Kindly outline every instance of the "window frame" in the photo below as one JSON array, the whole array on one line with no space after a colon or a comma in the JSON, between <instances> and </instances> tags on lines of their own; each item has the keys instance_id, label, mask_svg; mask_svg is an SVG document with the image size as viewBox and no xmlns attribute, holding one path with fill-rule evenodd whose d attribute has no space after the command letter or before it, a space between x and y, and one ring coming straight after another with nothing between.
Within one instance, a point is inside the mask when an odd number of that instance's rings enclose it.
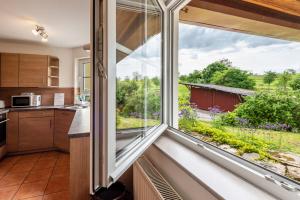
<instances>
[{"instance_id":1,"label":"window frame","mask_svg":"<svg viewBox=\"0 0 300 200\"><path fill-rule=\"evenodd\" d=\"M170 24L169 23L170 31L168 40L172 43L169 44L170 50L168 60L172 70L171 72L172 76L170 79L172 88L171 89L172 93L171 108L172 110L168 112L172 119L170 119L170 125L166 133L168 136L213 161L221 166L222 166L262 189L283 199L295 199L299 198L300 192L300 187L299 183L264 168L256 164L225 151L208 143L198 139L178 130L178 55L179 45L178 47L179 39L179 11L192 0L179 0L177 1L173 1L173 4L170 4L169 14Z\"/></svg>"},{"instance_id":2,"label":"window frame","mask_svg":"<svg viewBox=\"0 0 300 200\"><path fill-rule=\"evenodd\" d=\"M91 151L91 163L92 167L91 172L91 192L93 193L102 187L108 187L120 177L135 161L167 128L166 118L164 114L167 103L164 97L166 96L165 77L165 63L166 59L165 44L165 40L166 36L165 29L166 6L163 0L155 0L158 4L162 12L161 17L161 36L162 40L161 63L162 66L161 71L161 124L142 137L141 141L128 150L119 157L116 157L116 135L117 131L116 126L116 53L117 46L116 37L116 0L93 0L92 13L92 56L93 69L92 75L93 79L92 111L91 130L92 128L91 140L92 144Z\"/></svg>"},{"instance_id":3,"label":"window frame","mask_svg":"<svg viewBox=\"0 0 300 200\"><path fill-rule=\"evenodd\" d=\"M93 79L92 90L92 111L91 116L93 120L91 125L92 129L91 139L92 143L91 153L92 169L91 177L92 193L96 191L101 187L107 187L119 178L146 149L164 132L170 137L205 156L220 165L246 179L253 184L266 191L275 194L284 199L287 198L295 197L295 193L284 189L279 184L281 180L293 186L293 182L283 177L240 158L202 141L185 134L178 130L178 50L178 38L179 10L185 6L190 0L168 0L170 1L157 0L163 12L162 21L162 39L163 43L162 56L162 79L161 83L162 97L162 107L161 111L162 124L140 142L128 151L120 158L116 160L116 113L110 111L115 110L115 91L116 70L115 66L116 54L116 0L93 0L92 33L92 62L93 66L92 75ZM264 175L272 175L274 180L269 179Z\"/></svg>"}]
</instances>

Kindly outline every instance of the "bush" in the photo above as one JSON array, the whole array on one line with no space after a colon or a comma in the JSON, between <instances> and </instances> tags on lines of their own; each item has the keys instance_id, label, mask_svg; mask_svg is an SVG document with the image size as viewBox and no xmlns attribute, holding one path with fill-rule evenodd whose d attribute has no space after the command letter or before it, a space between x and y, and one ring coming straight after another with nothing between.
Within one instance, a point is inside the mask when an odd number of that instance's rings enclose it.
<instances>
[{"instance_id":1,"label":"bush","mask_svg":"<svg viewBox=\"0 0 300 200\"><path fill-rule=\"evenodd\" d=\"M238 118L247 120L247 123L252 126L257 127L268 124L283 124L295 128L300 128L300 101L299 97L293 93L282 93L278 92L260 92L253 96L245 97L245 102L241 104L232 112L224 115L220 118L224 124L233 125L237 125L237 120L233 120Z\"/></svg>"}]
</instances>

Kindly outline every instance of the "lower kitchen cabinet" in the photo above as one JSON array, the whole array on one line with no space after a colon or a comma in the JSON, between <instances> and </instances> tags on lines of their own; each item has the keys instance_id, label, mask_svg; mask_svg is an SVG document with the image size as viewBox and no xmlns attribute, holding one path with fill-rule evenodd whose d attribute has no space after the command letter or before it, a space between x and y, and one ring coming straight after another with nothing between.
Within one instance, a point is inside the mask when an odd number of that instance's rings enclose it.
<instances>
[{"instance_id":1,"label":"lower kitchen cabinet","mask_svg":"<svg viewBox=\"0 0 300 200\"><path fill-rule=\"evenodd\" d=\"M35 150L48 148L52 148L53 146L53 140L54 122L54 118L52 117L29 117L27 118L19 118L19 151Z\"/></svg>"},{"instance_id":2,"label":"lower kitchen cabinet","mask_svg":"<svg viewBox=\"0 0 300 200\"><path fill-rule=\"evenodd\" d=\"M17 152L18 150L19 131L19 117L18 112L9 112L8 114L8 118L9 120L7 124L6 139L6 148L7 152Z\"/></svg>"},{"instance_id":3,"label":"lower kitchen cabinet","mask_svg":"<svg viewBox=\"0 0 300 200\"><path fill-rule=\"evenodd\" d=\"M54 140L54 147L64 151L68 151L69 152L70 141L69 139L68 132L75 114L75 112L73 111L59 110L55 110L55 121Z\"/></svg>"}]
</instances>

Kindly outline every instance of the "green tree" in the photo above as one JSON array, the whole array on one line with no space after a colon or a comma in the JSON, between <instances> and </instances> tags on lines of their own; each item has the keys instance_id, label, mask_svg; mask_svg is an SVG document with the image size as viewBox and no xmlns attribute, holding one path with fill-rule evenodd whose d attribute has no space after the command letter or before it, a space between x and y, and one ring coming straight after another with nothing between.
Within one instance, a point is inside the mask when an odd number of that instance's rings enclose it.
<instances>
[{"instance_id":1,"label":"green tree","mask_svg":"<svg viewBox=\"0 0 300 200\"><path fill-rule=\"evenodd\" d=\"M290 83L291 88L294 90L300 90L300 75L299 75L295 77Z\"/></svg>"},{"instance_id":2,"label":"green tree","mask_svg":"<svg viewBox=\"0 0 300 200\"><path fill-rule=\"evenodd\" d=\"M215 84L220 85L231 87L241 88L248 89L253 89L256 83L255 82L250 76L251 75L249 72L235 68L230 68L224 71L218 72L217 71L214 75L211 82Z\"/></svg>"},{"instance_id":3,"label":"green tree","mask_svg":"<svg viewBox=\"0 0 300 200\"><path fill-rule=\"evenodd\" d=\"M180 80L181 82L190 83L202 83L203 81L202 76L202 72L198 70L194 70L193 72L187 75L184 75L180 76Z\"/></svg>"},{"instance_id":4,"label":"green tree","mask_svg":"<svg viewBox=\"0 0 300 200\"><path fill-rule=\"evenodd\" d=\"M285 70L279 77L279 79L278 83L279 87L280 87L285 90L287 89L288 83L292 78L292 75L290 71L289 70Z\"/></svg>"},{"instance_id":5,"label":"green tree","mask_svg":"<svg viewBox=\"0 0 300 200\"><path fill-rule=\"evenodd\" d=\"M205 83L210 83L212 79L212 78L216 72L221 72L226 70L232 67L232 63L227 59L222 59L224 60L217 61L208 65L204 70L203 68L202 75L203 75L202 77Z\"/></svg>"},{"instance_id":6,"label":"green tree","mask_svg":"<svg viewBox=\"0 0 300 200\"><path fill-rule=\"evenodd\" d=\"M263 79L263 81L266 85L267 83L270 88L271 83L274 82L275 78L276 80L277 74L276 72L268 71L266 72L265 73Z\"/></svg>"}]
</instances>

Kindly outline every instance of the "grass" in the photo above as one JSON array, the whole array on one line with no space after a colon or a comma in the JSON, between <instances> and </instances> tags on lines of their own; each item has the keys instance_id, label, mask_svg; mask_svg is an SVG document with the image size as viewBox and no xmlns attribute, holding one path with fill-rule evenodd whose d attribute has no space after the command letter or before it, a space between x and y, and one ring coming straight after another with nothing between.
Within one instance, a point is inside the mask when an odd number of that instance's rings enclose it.
<instances>
[{"instance_id":1,"label":"grass","mask_svg":"<svg viewBox=\"0 0 300 200\"><path fill-rule=\"evenodd\" d=\"M117 127L119 129L136 128L144 127L145 123L145 119L135 118L127 117L129 118L121 117L120 118L120 122ZM150 126L154 126L160 124L159 120L149 119L147 119L147 125Z\"/></svg>"},{"instance_id":2,"label":"grass","mask_svg":"<svg viewBox=\"0 0 300 200\"><path fill-rule=\"evenodd\" d=\"M263 81L264 75L252 75L251 78L256 82L255 89L255 90L259 91L264 90L274 90L278 89L278 76L275 80L275 81L270 84L270 87L269 85L264 83ZM293 74L291 80L292 80L297 76L300 74ZM292 89L289 87L288 85L288 89Z\"/></svg>"}]
</instances>

